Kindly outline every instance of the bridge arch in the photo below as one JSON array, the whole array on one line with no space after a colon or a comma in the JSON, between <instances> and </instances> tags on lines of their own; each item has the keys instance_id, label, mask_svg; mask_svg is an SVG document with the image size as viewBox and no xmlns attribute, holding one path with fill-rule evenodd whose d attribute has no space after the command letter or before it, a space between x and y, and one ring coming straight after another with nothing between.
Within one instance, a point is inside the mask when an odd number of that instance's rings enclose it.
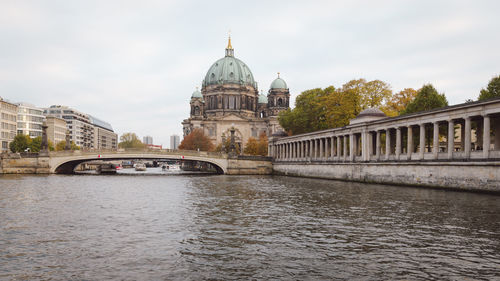
<instances>
[{"instance_id":1,"label":"bridge arch","mask_svg":"<svg viewBox=\"0 0 500 281\"><path fill-rule=\"evenodd\" d=\"M156 154L127 154L113 153L105 154L91 153L93 154L77 155L78 154L71 155L51 156L50 159L50 172L58 174L73 174L76 167L78 165L85 162L97 160L106 160L110 161L117 160L123 160L142 159L144 160L155 159L190 161L198 161L208 163L214 166L218 174L227 174L227 159L223 158L215 158L203 156L188 156L178 155Z\"/></svg>"}]
</instances>

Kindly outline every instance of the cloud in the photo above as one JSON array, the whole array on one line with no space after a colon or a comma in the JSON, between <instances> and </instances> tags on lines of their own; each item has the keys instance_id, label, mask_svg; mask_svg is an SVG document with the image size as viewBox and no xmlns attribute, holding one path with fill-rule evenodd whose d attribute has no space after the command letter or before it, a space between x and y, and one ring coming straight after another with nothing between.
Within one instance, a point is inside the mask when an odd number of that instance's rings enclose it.
<instances>
[{"instance_id":1,"label":"cloud","mask_svg":"<svg viewBox=\"0 0 500 281\"><path fill-rule=\"evenodd\" d=\"M339 87L353 78L380 79L391 84L394 91L409 87L418 88L425 83L433 83L439 91L444 92L452 104L476 97L492 76L499 73L500 57L500 39L496 34L500 26L496 13L500 8L498 1L471 2L467 1L265 1L240 2L228 1L136 1L55 1L7 1L0 10L0 95L14 101L23 101L42 106L57 104L69 105L109 122L119 134L130 131L154 137L156 143L168 144L170 134L182 134L181 121L189 116L189 99L195 87L199 86L211 64L224 55L228 30L231 29L236 56L244 61L251 69L261 90L266 91L279 71L291 89L292 100L303 90L332 85Z\"/></svg>"}]
</instances>

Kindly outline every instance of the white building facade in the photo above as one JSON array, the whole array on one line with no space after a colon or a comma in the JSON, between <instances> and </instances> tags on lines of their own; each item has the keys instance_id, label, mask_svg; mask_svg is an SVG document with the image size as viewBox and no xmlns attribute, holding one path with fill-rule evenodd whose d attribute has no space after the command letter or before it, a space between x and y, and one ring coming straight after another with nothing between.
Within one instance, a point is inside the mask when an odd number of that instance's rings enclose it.
<instances>
[{"instance_id":1,"label":"white building facade","mask_svg":"<svg viewBox=\"0 0 500 281\"><path fill-rule=\"evenodd\" d=\"M26 103L18 103L17 128L17 134L22 134L27 135L31 138L42 137L42 125L45 120L45 116L43 114L43 109L37 107L33 105Z\"/></svg>"},{"instance_id":2,"label":"white building facade","mask_svg":"<svg viewBox=\"0 0 500 281\"><path fill-rule=\"evenodd\" d=\"M0 123L1 121L0 128L0 151L5 152L9 151L9 145L13 140L16 134L17 128L17 115L18 109L17 105L4 100L0 96Z\"/></svg>"}]
</instances>

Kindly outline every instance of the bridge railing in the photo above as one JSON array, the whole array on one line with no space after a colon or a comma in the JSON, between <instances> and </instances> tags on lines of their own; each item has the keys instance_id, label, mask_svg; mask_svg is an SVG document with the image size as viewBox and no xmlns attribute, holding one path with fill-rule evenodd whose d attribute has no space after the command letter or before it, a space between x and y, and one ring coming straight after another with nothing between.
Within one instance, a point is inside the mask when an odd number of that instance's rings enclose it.
<instances>
[{"instance_id":1,"label":"bridge railing","mask_svg":"<svg viewBox=\"0 0 500 281\"><path fill-rule=\"evenodd\" d=\"M227 158L227 154L219 152L194 151L188 150L182 150L164 149L160 150L152 149L120 149L116 150L85 150L63 151L51 151L48 155L55 157L59 156L82 155L90 155L94 154L101 155L107 155L112 154L116 155L125 154L137 154L160 155L168 155L191 156L203 157L220 158Z\"/></svg>"}]
</instances>

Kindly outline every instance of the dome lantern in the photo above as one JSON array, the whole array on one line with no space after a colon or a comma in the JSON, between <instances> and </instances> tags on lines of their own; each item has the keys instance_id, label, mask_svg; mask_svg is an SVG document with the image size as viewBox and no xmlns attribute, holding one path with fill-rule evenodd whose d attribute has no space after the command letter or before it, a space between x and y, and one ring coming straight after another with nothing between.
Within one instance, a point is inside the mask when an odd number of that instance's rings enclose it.
<instances>
[{"instance_id":1,"label":"dome lantern","mask_svg":"<svg viewBox=\"0 0 500 281\"><path fill-rule=\"evenodd\" d=\"M232 47L231 42L231 38L229 34L228 43L228 44L225 50L226 50L225 55L227 57L234 57L234 49Z\"/></svg>"}]
</instances>

